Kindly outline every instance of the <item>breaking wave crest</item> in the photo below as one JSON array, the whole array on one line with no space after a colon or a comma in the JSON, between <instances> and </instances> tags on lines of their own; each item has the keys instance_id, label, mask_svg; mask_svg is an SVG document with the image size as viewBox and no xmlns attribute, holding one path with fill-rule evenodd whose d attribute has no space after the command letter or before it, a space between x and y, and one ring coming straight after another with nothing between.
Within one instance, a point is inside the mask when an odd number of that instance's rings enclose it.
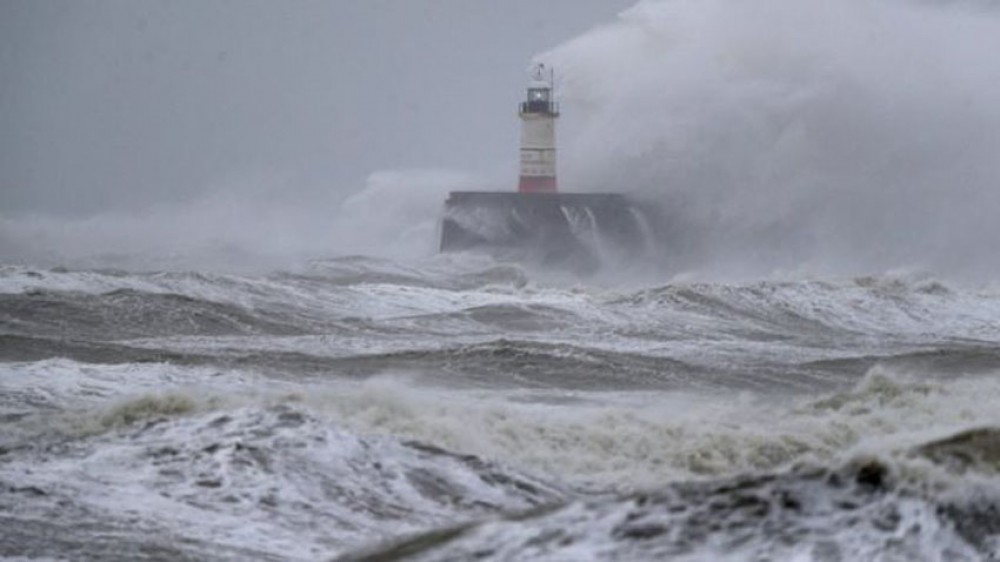
<instances>
[{"instance_id":1,"label":"breaking wave crest","mask_svg":"<svg viewBox=\"0 0 1000 562\"><path fill-rule=\"evenodd\" d=\"M465 556L471 549L498 560L523 557L536 546L556 559L574 545L616 552L623 558L671 555L711 560L721 544L735 557L767 554L785 559L806 553L839 552L842 560L863 559L871 553L905 554L947 552L971 561L993 547L995 499L975 491L997 489L1000 418L992 406L1000 397L1000 385L993 376L947 380L875 367L851 388L808 396L780 397L678 391L657 393L429 388L403 376L337 384L270 381L241 372L160 365L104 367L61 361L36 374L39 363L25 364L17 377L38 394L55 397L48 409L6 418L14 429L0 446L2 493L12 504L71 529L64 541L85 540L71 525L82 513L115 512L143 497L148 507L129 513L147 523L121 536L140 542L145 532L178 534L197 544L264 555L280 553L300 560L434 527L446 533L422 537L414 554L432 560ZM229 524L236 519L261 531L252 541ZM30 392L6 393L22 400L4 406L6 413L25 408ZM156 391L129 396L124 389L143 385ZM824 535L831 529L845 529L850 520L856 533ZM93 487L94 478L113 486L110 493ZM915 527L937 531L930 537L919 538ZM79 392L94 394L80 411ZM565 540L547 535L546 529L561 529ZM703 527L707 517L727 524Z\"/></svg>"},{"instance_id":2,"label":"breaking wave crest","mask_svg":"<svg viewBox=\"0 0 1000 562\"><path fill-rule=\"evenodd\" d=\"M833 468L803 465L787 472L674 485L657 492L577 502L491 521L468 524L339 557L339 561L399 560L449 560L473 557L483 560L543 559L560 560L600 551L602 559L712 561L732 561L758 559L844 561L849 560L980 561L996 557L1000 532L994 518L1000 506L995 480L964 486L955 481L947 492L900 476L907 468L886 458L856 458ZM997 428L970 434L959 434L943 442L968 441L969 435L996 437ZM982 452L970 446L970 453Z\"/></svg>"},{"instance_id":3,"label":"breaking wave crest","mask_svg":"<svg viewBox=\"0 0 1000 562\"><path fill-rule=\"evenodd\" d=\"M50 526L68 528L61 541L83 543L89 537L76 535L72 523L79 512L116 511L127 504L131 519L142 523L128 531L118 530L125 553L131 540L140 543L146 534L179 533L194 545L211 544L215 553L243 550L250 557L290 556L295 559L315 559L355 542L453 520L527 508L560 500L559 489L475 457L454 454L424 443L355 435L322 421L294 405L240 408L175 418L168 416L189 408L187 400L145 398L122 405L102 418L114 431L28 454L22 449L19 459L6 462L0 475L0 495L36 517L45 518ZM46 544L20 544L21 553L45 552ZM20 520L8 522L7 532L26 532ZM94 481L109 484L95 495ZM25 503L25 497L45 500ZM258 532L247 535L247 525ZM10 554L2 544L0 553Z\"/></svg>"},{"instance_id":4,"label":"breaking wave crest","mask_svg":"<svg viewBox=\"0 0 1000 562\"><path fill-rule=\"evenodd\" d=\"M5 268L0 275L0 499L15 510L0 514L19 551L43 556L85 549L101 559L126 559L141 547L168 557L313 559L356 551L359 557L408 552L431 560L482 552L487 559L572 558L573 547L623 559L662 556L712 560L721 544L734 556L847 560L918 554L975 560L994 548L993 499L975 491L996 489L1000 346L1000 300L995 290L898 275L845 279L712 283L682 280L640 289L561 284L492 260L450 256L428 262L400 264L367 258L328 260L262 276L169 272L142 273ZM417 542L380 542L413 533ZM376 551L350 549L377 542Z\"/></svg>"}]
</instances>

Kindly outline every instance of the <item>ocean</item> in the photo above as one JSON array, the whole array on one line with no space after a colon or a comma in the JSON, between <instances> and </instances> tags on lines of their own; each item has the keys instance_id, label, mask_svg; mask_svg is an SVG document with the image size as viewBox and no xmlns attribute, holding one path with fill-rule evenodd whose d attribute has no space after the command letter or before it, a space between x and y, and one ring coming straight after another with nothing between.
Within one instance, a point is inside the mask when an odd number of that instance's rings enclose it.
<instances>
[{"instance_id":1,"label":"ocean","mask_svg":"<svg viewBox=\"0 0 1000 562\"><path fill-rule=\"evenodd\" d=\"M387 560L974 561L1000 558L1000 291L987 285L951 283L913 274L720 282L674 280L623 284L565 278L480 256L455 254L407 262L360 256L308 261L264 273L226 274L207 270L149 271L1 266L0 280L0 556L17 560Z\"/></svg>"},{"instance_id":2,"label":"ocean","mask_svg":"<svg viewBox=\"0 0 1000 562\"><path fill-rule=\"evenodd\" d=\"M640 0L613 19L566 38L598 3L488 8L460 2L201 3L9 2L8 34L0 33L0 131L0 560L394 561L959 562L1000 561L1000 188L1000 3L993 0ZM505 61L531 56L555 70L560 192L623 194L641 208L643 246L615 256L595 214L573 223L573 234L599 259L581 275L472 254L438 254L443 206L450 191L514 190L518 154L515 111L525 87Z\"/></svg>"}]
</instances>

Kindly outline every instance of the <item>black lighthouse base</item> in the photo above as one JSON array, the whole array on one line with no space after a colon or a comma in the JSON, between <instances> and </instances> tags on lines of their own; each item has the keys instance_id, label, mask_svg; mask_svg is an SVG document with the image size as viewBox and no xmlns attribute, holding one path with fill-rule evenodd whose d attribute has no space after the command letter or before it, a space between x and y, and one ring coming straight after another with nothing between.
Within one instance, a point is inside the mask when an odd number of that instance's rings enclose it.
<instances>
[{"instance_id":1,"label":"black lighthouse base","mask_svg":"<svg viewBox=\"0 0 1000 562\"><path fill-rule=\"evenodd\" d=\"M527 193L505 192L452 192L447 200L441 231L441 251L480 251L504 258L542 263L582 271L597 269L602 263L641 256L649 242L646 220L641 209L623 195L606 193Z\"/></svg>"}]
</instances>

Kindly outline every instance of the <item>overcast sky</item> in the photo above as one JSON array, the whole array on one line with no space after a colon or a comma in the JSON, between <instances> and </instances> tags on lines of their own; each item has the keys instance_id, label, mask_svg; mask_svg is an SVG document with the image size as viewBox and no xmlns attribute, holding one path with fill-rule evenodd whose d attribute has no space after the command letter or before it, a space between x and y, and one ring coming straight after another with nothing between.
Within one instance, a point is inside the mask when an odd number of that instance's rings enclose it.
<instances>
[{"instance_id":1,"label":"overcast sky","mask_svg":"<svg viewBox=\"0 0 1000 562\"><path fill-rule=\"evenodd\" d=\"M348 194L361 188L368 173L384 169L437 168L462 170L501 182L516 175L517 120L515 110L531 57L610 20L634 0L342 0L318 1L215 0L0 0L0 217L30 213L79 216L187 200L223 184L228 188L257 177L279 176L301 193L330 189Z\"/></svg>"},{"instance_id":2,"label":"overcast sky","mask_svg":"<svg viewBox=\"0 0 1000 562\"><path fill-rule=\"evenodd\" d=\"M557 68L563 113L559 124L560 186L568 191L621 191L663 211L657 245L667 271L687 270L742 277L797 270L853 274L902 269L994 276L1000 273L995 256L1000 168L1000 9L994 2L906 0L670 0L637 3L633 0L161 0L0 0L0 261L63 264L93 256L166 256L271 255L292 259L349 254L413 257L434 253L442 203L449 189L515 189L519 122L516 113L532 58L541 55Z\"/></svg>"}]
</instances>

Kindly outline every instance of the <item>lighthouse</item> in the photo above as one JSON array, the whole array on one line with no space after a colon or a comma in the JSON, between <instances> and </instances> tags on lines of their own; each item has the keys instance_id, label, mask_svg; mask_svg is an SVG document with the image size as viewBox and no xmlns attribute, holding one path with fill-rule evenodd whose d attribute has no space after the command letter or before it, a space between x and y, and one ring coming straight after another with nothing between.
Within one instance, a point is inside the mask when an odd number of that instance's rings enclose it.
<instances>
[{"instance_id":1,"label":"lighthouse","mask_svg":"<svg viewBox=\"0 0 1000 562\"><path fill-rule=\"evenodd\" d=\"M558 107L553 98L554 72L543 64L538 63L532 69L525 100L520 104L519 115L522 122L520 148L520 174L518 192L523 193L553 193L557 192L556 167L557 169L555 127L559 112Z\"/></svg>"},{"instance_id":2,"label":"lighthouse","mask_svg":"<svg viewBox=\"0 0 1000 562\"><path fill-rule=\"evenodd\" d=\"M596 271L609 255L637 257L645 247L644 210L620 193L570 193L557 191L556 124L560 112L553 95L554 72L544 65L538 64L532 67L524 101L520 103L518 112L521 122L519 190L495 191L455 191L449 193L441 223L440 251L444 252L473 251L488 253L501 258L542 264L581 272Z\"/></svg>"}]
</instances>

